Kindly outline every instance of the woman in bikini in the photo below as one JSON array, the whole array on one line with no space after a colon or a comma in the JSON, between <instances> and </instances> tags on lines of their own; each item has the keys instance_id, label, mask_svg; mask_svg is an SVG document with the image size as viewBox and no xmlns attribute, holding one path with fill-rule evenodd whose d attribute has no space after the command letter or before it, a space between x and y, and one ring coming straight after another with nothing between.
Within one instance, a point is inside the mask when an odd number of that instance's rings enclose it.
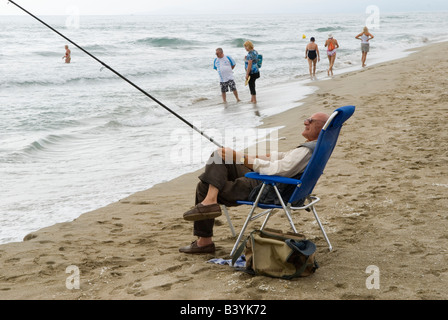
<instances>
[{"instance_id":1,"label":"woman in bikini","mask_svg":"<svg viewBox=\"0 0 448 320\"><path fill-rule=\"evenodd\" d=\"M354 38L361 40L361 45L362 57L361 59L362 63L362 67L364 67L366 66L365 62L366 62L367 53L369 52L369 40L373 39L374 37L369 31L367 27L364 27L363 31Z\"/></svg>"},{"instance_id":2,"label":"woman in bikini","mask_svg":"<svg viewBox=\"0 0 448 320\"><path fill-rule=\"evenodd\" d=\"M336 57L336 49L340 47L336 39L334 39L332 34L329 34L327 39L325 43L325 47L327 47L327 54L329 61L329 68L327 72L328 77L329 76L331 72L331 76L333 76L333 67Z\"/></svg>"},{"instance_id":3,"label":"woman in bikini","mask_svg":"<svg viewBox=\"0 0 448 320\"><path fill-rule=\"evenodd\" d=\"M62 57L63 60L65 57L65 63L70 63L71 59L71 52L69 48L68 49L68 45L65 45L66 52L65 56Z\"/></svg>"},{"instance_id":4,"label":"woman in bikini","mask_svg":"<svg viewBox=\"0 0 448 320\"><path fill-rule=\"evenodd\" d=\"M307 44L305 55L305 59L307 59L309 64L309 69L310 77L311 79L315 78L316 66L317 62L320 61L320 54L318 49L318 45L315 43L315 39L316 38L312 37L310 39L310 43Z\"/></svg>"}]
</instances>

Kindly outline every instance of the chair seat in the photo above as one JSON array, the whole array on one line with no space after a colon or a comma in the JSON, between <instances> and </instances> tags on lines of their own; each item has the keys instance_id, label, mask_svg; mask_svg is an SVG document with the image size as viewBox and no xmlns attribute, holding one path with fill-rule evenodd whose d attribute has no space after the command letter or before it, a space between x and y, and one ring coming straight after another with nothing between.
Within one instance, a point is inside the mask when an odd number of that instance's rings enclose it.
<instances>
[{"instance_id":1,"label":"chair seat","mask_svg":"<svg viewBox=\"0 0 448 320\"><path fill-rule=\"evenodd\" d=\"M266 204L258 203L257 207L264 209L281 209L284 208L280 205L270 204ZM251 201L237 201L238 204L245 205L252 205L255 203Z\"/></svg>"},{"instance_id":2,"label":"chair seat","mask_svg":"<svg viewBox=\"0 0 448 320\"><path fill-rule=\"evenodd\" d=\"M302 181L297 179L280 176L272 175L262 175L256 172L250 172L245 175L245 176L252 179L264 181L262 182L273 185L277 183L289 184L294 185L299 185L303 182Z\"/></svg>"}]
</instances>

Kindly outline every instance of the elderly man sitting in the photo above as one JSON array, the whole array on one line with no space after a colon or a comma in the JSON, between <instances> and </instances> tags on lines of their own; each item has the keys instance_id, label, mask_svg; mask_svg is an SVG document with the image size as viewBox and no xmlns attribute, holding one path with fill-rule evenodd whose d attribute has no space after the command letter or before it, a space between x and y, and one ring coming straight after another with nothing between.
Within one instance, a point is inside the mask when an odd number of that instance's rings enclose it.
<instances>
[{"instance_id":1,"label":"elderly man sitting","mask_svg":"<svg viewBox=\"0 0 448 320\"><path fill-rule=\"evenodd\" d=\"M196 189L195 207L183 214L185 220L194 222L194 235L199 238L189 245L178 249L184 253L214 253L215 245L212 239L213 233L214 219L221 215L220 203L229 206L237 206L236 200L247 200L252 190L262 182L245 177L246 172L254 171L264 175L279 175L287 177L293 177L303 172L310 159L318 138L319 134L329 117L326 113L316 113L304 121L305 127L301 135L307 140L298 147L287 152L280 152L262 156L251 156L226 148L218 149L208 161L204 173L199 176L199 182ZM226 163L225 159L232 159L232 163Z\"/></svg>"}]
</instances>

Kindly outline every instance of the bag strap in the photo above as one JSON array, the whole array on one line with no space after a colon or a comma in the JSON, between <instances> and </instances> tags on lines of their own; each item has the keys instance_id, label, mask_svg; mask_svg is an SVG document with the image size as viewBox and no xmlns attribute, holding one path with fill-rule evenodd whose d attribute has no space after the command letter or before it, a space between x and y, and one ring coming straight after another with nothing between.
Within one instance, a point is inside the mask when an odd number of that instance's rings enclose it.
<instances>
[{"instance_id":1,"label":"bag strap","mask_svg":"<svg viewBox=\"0 0 448 320\"><path fill-rule=\"evenodd\" d=\"M297 270L294 274L287 276L283 276L283 278L288 280L293 278L298 277L305 271L307 267L313 265L309 263L308 264L309 257L310 256L308 256L305 262L301 267L301 268Z\"/></svg>"},{"instance_id":2,"label":"bag strap","mask_svg":"<svg viewBox=\"0 0 448 320\"><path fill-rule=\"evenodd\" d=\"M233 256L232 257L232 265L234 265L234 264L238 258L242 253L245 248L247 241L253 237L253 233L258 232L260 232L260 230L256 230L258 229L254 230L246 237L246 238L243 242L238 248L235 252Z\"/></svg>"},{"instance_id":3,"label":"bag strap","mask_svg":"<svg viewBox=\"0 0 448 320\"><path fill-rule=\"evenodd\" d=\"M272 233L268 231L263 230L259 230L260 234L260 236L265 238L269 238L281 241L285 241L289 238L288 237L287 235L284 235Z\"/></svg>"}]
</instances>

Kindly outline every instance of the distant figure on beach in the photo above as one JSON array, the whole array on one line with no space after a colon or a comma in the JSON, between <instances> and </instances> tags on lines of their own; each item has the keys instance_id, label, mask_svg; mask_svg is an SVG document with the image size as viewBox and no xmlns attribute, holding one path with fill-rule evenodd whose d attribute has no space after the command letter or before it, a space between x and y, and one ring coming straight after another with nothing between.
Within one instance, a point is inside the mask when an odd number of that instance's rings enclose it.
<instances>
[{"instance_id":1,"label":"distant figure on beach","mask_svg":"<svg viewBox=\"0 0 448 320\"><path fill-rule=\"evenodd\" d=\"M330 33L328 36L328 38L325 43L325 47L327 47L327 54L329 61L329 68L327 71L327 75L330 76L330 72L332 77L333 75L333 68L336 57L336 49L340 47L336 39L334 39L332 34Z\"/></svg>"},{"instance_id":2,"label":"distant figure on beach","mask_svg":"<svg viewBox=\"0 0 448 320\"><path fill-rule=\"evenodd\" d=\"M287 177L293 177L304 171L312 155L312 151L317 141L320 132L329 117L327 114L318 112L304 121L304 128L302 135L307 141L298 147L286 152L278 152L274 151L270 154L262 156L251 156L233 150L229 148L221 148L215 151L208 160L204 171L199 177L199 182L196 187L195 206L183 214L183 219L194 222L193 234L199 238L187 246L179 248L180 253L215 253L215 245L212 240L214 219L222 214L220 204L228 206L238 206L236 200L248 200L251 191L262 182L245 177L246 173L254 171L264 175L279 175Z\"/></svg>"},{"instance_id":3,"label":"distant figure on beach","mask_svg":"<svg viewBox=\"0 0 448 320\"><path fill-rule=\"evenodd\" d=\"M256 50L254 50L254 46L252 42L248 40L244 44L245 49L248 53L245 57L246 81L249 85L251 96L251 103L257 103L256 96L255 82L260 76L259 69L257 65L258 59L258 54Z\"/></svg>"},{"instance_id":4,"label":"distant figure on beach","mask_svg":"<svg viewBox=\"0 0 448 320\"><path fill-rule=\"evenodd\" d=\"M70 63L71 59L71 52L68 46L69 45L65 45L65 49L66 51L65 56L62 57L63 60L65 57L65 63Z\"/></svg>"},{"instance_id":5,"label":"distant figure on beach","mask_svg":"<svg viewBox=\"0 0 448 320\"><path fill-rule=\"evenodd\" d=\"M316 38L312 37L310 39L310 43L306 46L305 59L307 59L309 64L309 71L311 79L315 78L316 66L317 62L320 61L320 54L318 49L318 45L315 43L315 39Z\"/></svg>"},{"instance_id":6,"label":"distant figure on beach","mask_svg":"<svg viewBox=\"0 0 448 320\"><path fill-rule=\"evenodd\" d=\"M229 56L224 55L222 48L216 48L216 54L217 58L215 58L214 63L214 69L218 72L220 79L220 84L223 102L226 103L226 93L230 89L234 94L238 103L240 101L236 87L233 74L233 70L236 64L233 58Z\"/></svg>"},{"instance_id":7,"label":"distant figure on beach","mask_svg":"<svg viewBox=\"0 0 448 320\"><path fill-rule=\"evenodd\" d=\"M374 37L369 31L367 27L366 26L363 28L363 32L362 32L355 37L356 39L361 40L361 45L362 57L361 59L362 63L362 67L364 67L366 66L365 62L366 62L367 53L369 52L369 40L373 39Z\"/></svg>"}]
</instances>

